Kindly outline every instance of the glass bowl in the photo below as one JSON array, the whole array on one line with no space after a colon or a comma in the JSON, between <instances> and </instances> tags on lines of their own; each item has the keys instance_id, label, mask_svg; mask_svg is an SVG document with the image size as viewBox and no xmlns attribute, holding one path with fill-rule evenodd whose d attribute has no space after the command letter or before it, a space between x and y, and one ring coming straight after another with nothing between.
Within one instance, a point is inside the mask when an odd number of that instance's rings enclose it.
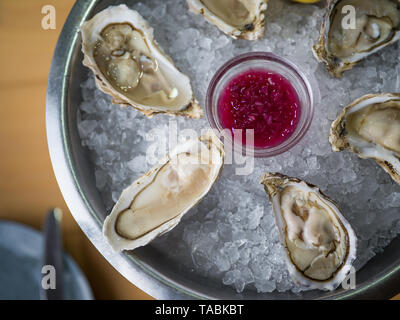
<instances>
[{"instance_id":1,"label":"glass bowl","mask_svg":"<svg viewBox=\"0 0 400 320\"><path fill-rule=\"evenodd\" d=\"M253 52L240 55L226 62L216 73L213 77L209 85L206 96L206 112L207 118L212 128L218 130L223 139L225 144L230 144L235 150L247 155L253 154L257 157L271 157L285 152L297 144L303 137L309 128L312 121L314 110L314 102L312 86L300 68L290 61L286 59L269 52ZM220 95L231 79L249 69L261 69L270 71L281 75L288 80L295 90L298 96L301 107L300 117L297 125L294 131L290 137L277 146L271 147L259 148L243 144L237 139L233 139L232 135L225 130L221 124L218 114L218 102Z\"/></svg>"}]
</instances>

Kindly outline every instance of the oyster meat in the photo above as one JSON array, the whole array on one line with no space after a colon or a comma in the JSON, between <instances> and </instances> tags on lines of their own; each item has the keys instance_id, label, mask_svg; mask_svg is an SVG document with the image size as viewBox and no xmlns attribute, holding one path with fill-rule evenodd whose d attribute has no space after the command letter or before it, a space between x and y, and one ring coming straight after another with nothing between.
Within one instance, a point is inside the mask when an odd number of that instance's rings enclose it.
<instances>
[{"instance_id":1,"label":"oyster meat","mask_svg":"<svg viewBox=\"0 0 400 320\"><path fill-rule=\"evenodd\" d=\"M356 63L370 55L400 39L400 0L330 0L327 5L326 12L324 17L318 42L313 48L314 54L318 60L325 63L329 73L336 77L340 77L344 71L351 69ZM355 18L353 26L350 19L351 12L349 8L354 8Z\"/></svg>"},{"instance_id":2,"label":"oyster meat","mask_svg":"<svg viewBox=\"0 0 400 320\"><path fill-rule=\"evenodd\" d=\"M272 204L276 223L279 230L281 242L285 249L285 256L288 270L295 283L304 287L311 289L333 290L339 286L349 272L356 255L357 238L352 228L340 212L337 206L315 186L304 181L277 173L265 173L261 180Z\"/></svg>"},{"instance_id":3,"label":"oyster meat","mask_svg":"<svg viewBox=\"0 0 400 320\"><path fill-rule=\"evenodd\" d=\"M124 190L109 216L105 220L103 227L103 233L115 251L130 250L145 245L158 236L171 230L179 223L183 215L199 202L208 192L219 176L223 166L224 154L222 142L211 132L196 139L192 139L180 144L169 153L159 164L133 183L128 188Z\"/></svg>"},{"instance_id":4,"label":"oyster meat","mask_svg":"<svg viewBox=\"0 0 400 320\"><path fill-rule=\"evenodd\" d=\"M202 110L193 95L189 78L178 70L174 65L172 61L157 44L153 36L153 30L138 12L131 10L125 5L109 7L97 14L90 20L84 23L81 29L82 39L82 51L84 55L83 64L91 69L95 76L97 86L103 91L113 97L113 103L132 106L147 116L159 113L166 113L174 115L181 115L194 118L202 117Z\"/></svg>"},{"instance_id":5,"label":"oyster meat","mask_svg":"<svg viewBox=\"0 0 400 320\"><path fill-rule=\"evenodd\" d=\"M400 185L400 93L385 93L383 94L372 94L366 95L358 99L346 107L332 124L330 132L329 140L334 151L341 151L347 149L352 151L362 158L370 158L375 159L380 166Z\"/></svg>"},{"instance_id":6,"label":"oyster meat","mask_svg":"<svg viewBox=\"0 0 400 320\"><path fill-rule=\"evenodd\" d=\"M267 8L267 0L187 0L191 12L203 15L206 20L211 23L216 25L220 30L236 39L241 38L249 40L255 40L261 38L264 34L265 28L264 23L265 17L264 12Z\"/></svg>"}]
</instances>

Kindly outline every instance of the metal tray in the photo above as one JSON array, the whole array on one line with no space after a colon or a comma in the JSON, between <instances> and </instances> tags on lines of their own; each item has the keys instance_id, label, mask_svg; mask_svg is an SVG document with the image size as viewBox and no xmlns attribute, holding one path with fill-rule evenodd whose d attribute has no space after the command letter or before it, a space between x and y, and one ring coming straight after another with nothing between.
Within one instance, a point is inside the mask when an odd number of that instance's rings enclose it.
<instances>
[{"instance_id":1,"label":"metal tray","mask_svg":"<svg viewBox=\"0 0 400 320\"><path fill-rule=\"evenodd\" d=\"M59 185L69 209L84 232L99 251L121 274L138 287L158 299L325 299L387 299L398 293L400 286L400 238L398 237L381 253L368 262L357 274L357 289L346 291L340 288L332 292L310 291L299 294L272 292L261 294L249 289L239 294L232 288L203 277L194 275L190 270L184 270L170 261L160 252L150 245L133 251L115 254L102 235L102 222L107 214L99 193L95 186L94 174L87 151L81 146L77 128L77 109L81 101L80 83L88 71L82 66L81 39L78 31L81 24L96 13L110 5L123 3L123 1L89 0L78 0L74 6L65 24L57 44L50 71L47 90L46 113L47 136L53 168Z\"/></svg>"}]
</instances>

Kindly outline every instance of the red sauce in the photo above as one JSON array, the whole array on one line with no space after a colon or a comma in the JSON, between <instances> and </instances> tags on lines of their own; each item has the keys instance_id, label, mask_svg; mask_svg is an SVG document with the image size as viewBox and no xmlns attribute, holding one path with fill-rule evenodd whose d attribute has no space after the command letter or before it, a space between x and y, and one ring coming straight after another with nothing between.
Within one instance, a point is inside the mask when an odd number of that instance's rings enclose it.
<instances>
[{"instance_id":1,"label":"red sauce","mask_svg":"<svg viewBox=\"0 0 400 320\"><path fill-rule=\"evenodd\" d=\"M257 69L250 69L238 75L231 80L222 91L221 95L218 102L218 115L222 126L234 133L234 129L254 129L254 148L266 148L276 146L288 139L293 133L298 123L301 109L299 98L295 90L288 80L281 75L267 70ZM243 131L243 142L245 145L245 131Z\"/></svg>"}]
</instances>

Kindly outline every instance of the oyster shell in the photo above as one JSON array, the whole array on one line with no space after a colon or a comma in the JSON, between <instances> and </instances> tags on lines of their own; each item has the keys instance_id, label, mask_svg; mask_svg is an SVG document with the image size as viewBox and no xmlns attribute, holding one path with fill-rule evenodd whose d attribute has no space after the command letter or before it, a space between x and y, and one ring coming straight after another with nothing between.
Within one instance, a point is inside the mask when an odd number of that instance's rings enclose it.
<instances>
[{"instance_id":1,"label":"oyster shell","mask_svg":"<svg viewBox=\"0 0 400 320\"><path fill-rule=\"evenodd\" d=\"M261 180L272 204L276 223L279 230L281 242L285 249L285 256L288 270L295 283L311 289L333 290L339 286L349 272L356 255L357 238L352 228L340 212L337 206L316 187L304 181L277 173L265 173Z\"/></svg>"},{"instance_id":2,"label":"oyster shell","mask_svg":"<svg viewBox=\"0 0 400 320\"><path fill-rule=\"evenodd\" d=\"M327 68L329 73L336 77L341 77L343 72L350 69L361 60L400 39L400 0L330 0L328 2L322 25L318 42L313 48L314 55L320 62L324 62ZM349 5L355 7L356 19L355 29L343 28L342 23L347 23L344 20L346 13L342 13L342 8Z\"/></svg>"},{"instance_id":3,"label":"oyster shell","mask_svg":"<svg viewBox=\"0 0 400 320\"><path fill-rule=\"evenodd\" d=\"M264 23L265 17L264 12L267 8L267 0L192 0L187 0L191 12L203 15L206 20L211 23L216 25L220 30L236 39L241 38L249 40L255 40L261 38L264 34L265 30Z\"/></svg>"},{"instance_id":4,"label":"oyster shell","mask_svg":"<svg viewBox=\"0 0 400 320\"><path fill-rule=\"evenodd\" d=\"M138 12L131 10L125 5L109 7L95 15L92 19L84 23L81 28L82 40L82 51L84 55L83 64L91 69L95 76L97 86L104 92L111 95L114 103L132 106L147 116L151 116L158 113L166 113L174 115L181 115L194 118L202 117L202 110L193 95L189 78L183 74L175 67L171 58L167 56L154 40L153 30Z\"/></svg>"},{"instance_id":5,"label":"oyster shell","mask_svg":"<svg viewBox=\"0 0 400 320\"><path fill-rule=\"evenodd\" d=\"M352 151L362 158L370 158L375 160L396 182L400 184L400 93L384 93L382 94L372 94L366 95L356 100L346 107L343 110L336 120L332 123L329 140L334 151L341 151L347 149Z\"/></svg>"},{"instance_id":6,"label":"oyster shell","mask_svg":"<svg viewBox=\"0 0 400 320\"><path fill-rule=\"evenodd\" d=\"M109 216L105 220L103 227L103 233L115 251L130 250L145 245L158 236L172 230L180 221L183 215L199 202L208 192L219 176L223 166L224 156L223 146L220 140L211 132L196 139L189 140L179 145L160 161L160 165L153 168L123 191Z\"/></svg>"}]
</instances>

